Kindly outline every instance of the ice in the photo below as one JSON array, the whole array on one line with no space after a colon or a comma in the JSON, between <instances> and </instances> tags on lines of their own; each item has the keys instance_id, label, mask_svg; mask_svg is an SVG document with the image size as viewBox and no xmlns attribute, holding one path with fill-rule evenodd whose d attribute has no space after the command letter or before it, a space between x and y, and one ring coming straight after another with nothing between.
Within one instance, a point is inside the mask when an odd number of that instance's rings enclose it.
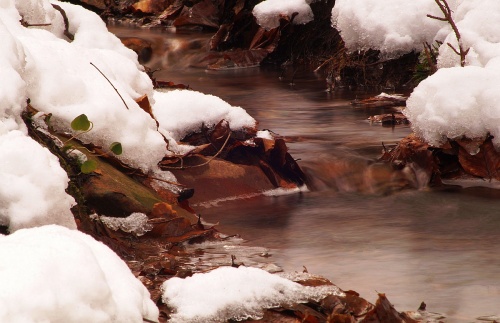
<instances>
[{"instance_id":1,"label":"ice","mask_svg":"<svg viewBox=\"0 0 500 323\"><path fill-rule=\"evenodd\" d=\"M208 273L200 273L184 279L178 278L173 278L167 281L162 285L163 293L162 297L164 302L174 309L171 322L221 322L229 320L260 319L263 313L262 309L291 305L302 302L306 302L311 298L317 300L334 292L334 288L326 288L306 287L292 281L256 268L241 266L237 268L231 267L220 267Z\"/></svg>"},{"instance_id":2,"label":"ice","mask_svg":"<svg viewBox=\"0 0 500 323\"><path fill-rule=\"evenodd\" d=\"M279 26L279 16L284 15L291 17L293 13L297 12L298 14L293 21L294 24L304 24L313 20L314 16L309 4L313 0L265 0L255 6L252 13L256 17L258 24L266 29L271 29Z\"/></svg>"},{"instance_id":3,"label":"ice","mask_svg":"<svg viewBox=\"0 0 500 323\"><path fill-rule=\"evenodd\" d=\"M150 224L148 224L148 218L146 214L137 212L131 214L124 218L120 218L104 216L100 216L99 218L106 226L115 231L120 230L126 232L135 234L137 236L142 236L147 232L152 230L153 226Z\"/></svg>"},{"instance_id":4,"label":"ice","mask_svg":"<svg viewBox=\"0 0 500 323\"><path fill-rule=\"evenodd\" d=\"M0 322L23 323L48 322L97 323L123 323L131 322L143 323L143 318L158 320L158 310L150 298L149 292L134 276L123 261L105 245L78 231L54 225L30 229L22 229L8 236L0 236L0 301Z\"/></svg>"}]
</instances>

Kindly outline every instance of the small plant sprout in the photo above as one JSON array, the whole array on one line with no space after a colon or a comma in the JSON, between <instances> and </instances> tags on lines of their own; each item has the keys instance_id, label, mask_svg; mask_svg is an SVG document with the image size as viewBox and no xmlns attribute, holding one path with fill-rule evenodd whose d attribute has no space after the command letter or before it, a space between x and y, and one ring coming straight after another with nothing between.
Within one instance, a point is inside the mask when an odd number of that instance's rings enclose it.
<instances>
[{"instance_id":1,"label":"small plant sprout","mask_svg":"<svg viewBox=\"0 0 500 323\"><path fill-rule=\"evenodd\" d=\"M63 150L66 151L73 149L73 148L68 142L77 137L92 130L93 124L88 118L85 114L81 114L74 119L71 123L71 128L79 133L76 134L66 141ZM97 161L93 160L86 160L80 167L82 173L87 174L92 172L96 169L98 165ZM120 142L114 142L110 145L109 150L116 155L121 155L123 151L122 146ZM93 153L84 147L83 148L92 153ZM106 153L102 154L106 156Z\"/></svg>"}]
</instances>

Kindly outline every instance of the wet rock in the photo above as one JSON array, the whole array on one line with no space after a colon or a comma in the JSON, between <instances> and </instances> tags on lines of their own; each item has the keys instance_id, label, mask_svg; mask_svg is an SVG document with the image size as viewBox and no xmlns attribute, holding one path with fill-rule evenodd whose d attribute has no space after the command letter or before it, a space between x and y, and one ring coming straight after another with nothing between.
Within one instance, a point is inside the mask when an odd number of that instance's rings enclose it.
<instances>
[{"instance_id":1,"label":"wet rock","mask_svg":"<svg viewBox=\"0 0 500 323\"><path fill-rule=\"evenodd\" d=\"M193 204L235 196L241 196L259 193L263 190L268 190L274 188L266 176L261 169L255 166L233 164L227 161L215 159L203 166L196 166L206 163L210 159L200 156L198 157L192 157L184 160L184 165L187 169L170 169L179 181L186 185L194 188L195 192L194 196L190 200Z\"/></svg>"}]
</instances>

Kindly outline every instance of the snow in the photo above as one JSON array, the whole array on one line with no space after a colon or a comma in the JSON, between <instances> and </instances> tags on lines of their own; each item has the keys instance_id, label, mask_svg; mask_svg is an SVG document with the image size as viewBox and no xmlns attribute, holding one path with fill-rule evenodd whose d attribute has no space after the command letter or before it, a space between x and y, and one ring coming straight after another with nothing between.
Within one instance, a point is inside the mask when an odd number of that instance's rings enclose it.
<instances>
[{"instance_id":1,"label":"snow","mask_svg":"<svg viewBox=\"0 0 500 323\"><path fill-rule=\"evenodd\" d=\"M156 125L149 115L139 107L135 100L146 94L152 98L153 92L151 81L139 65L135 53L125 48L115 36L107 32L105 25L98 16L78 6L65 3L58 3L67 14L71 26L70 30L75 36L74 42L69 42L61 37L45 30L36 28L24 28L19 25L15 26L26 55L27 63L23 75L27 88L27 95L31 100L31 105L38 110L47 113L53 113L53 125L57 131L69 130L68 126L74 118L83 113L94 123L93 131L78 137L85 142L90 142L107 148L113 142L121 142L124 152L119 158L130 166L150 170L166 153L166 146L161 135L156 130ZM125 101L129 109L124 105L119 96L105 78L90 63L98 67L117 89Z\"/></svg>"},{"instance_id":2,"label":"snow","mask_svg":"<svg viewBox=\"0 0 500 323\"><path fill-rule=\"evenodd\" d=\"M234 131L247 127L252 128L256 126L256 122L243 108L232 106L218 97L211 95L204 94L200 92L187 90L176 90L163 92L156 91L154 97L156 103L153 107L153 112L160 125L160 131L175 140L179 141L189 134L200 130L204 126L209 128L214 126L223 119L229 123L230 129Z\"/></svg>"},{"instance_id":3,"label":"snow","mask_svg":"<svg viewBox=\"0 0 500 323\"><path fill-rule=\"evenodd\" d=\"M488 0L464 0L452 14L462 38L462 42L464 49L471 48L466 60L467 65L479 66L484 67L493 59L500 56L500 36L497 29L500 28L500 2ZM438 61L438 67L442 68L459 66L460 62L457 55L450 47L446 45L440 47ZM447 25L441 32L445 35L444 39L445 44L449 42L458 50L457 40L455 35Z\"/></svg>"},{"instance_id":4,"label":"snow","mask_svg":"<svg viewBox=\"0 0 500 323\"><path fill-rule=\"evenodd\" d=\"M255 126L255 120L239 107L234 107L219 98L193 91L174 91L170 93L158 93L153 90L152 82L139 64L135 53L124 46L118 38L107 31L105 24L97 15L79 6L63 2L54 2L64 10L69 22L69 32L75 36L72 42L64 34L65 26L62 14L53 8L48 0L3 0L0 9L0 35L2 42L0 49L0 67L2 71L0 82L0 143L10 151L0 156L0 177L5 184L0 189L0 225L8 225L11 232L20 228L52 223L74 228L75 224L70 211L74 201L65 191L69 180L59 165L57 159L27 136L27 130L20 116L29 98L31 106L40 112L33 118L41 128L47 127L39 122L47 114L52 114L51 124L57 132L78 134L70 128L71 120L84 113L93 124L92 130L77 137L84 142L100 146L106 151L112 142L121 142L124 154L116 157L126 164L175 183L175 177L169 173L159 176L158 162L167 154L184 153L191 147L179 145L175 142L190 132L198 130L204 125L210 127L225 118L232 130ZM140 108L136 101L144 95L148 97L153 110L159 117L160 129L152 117ZM24 26L21 21L27 24L49 24L46 26ZM169 141L169 151L163 137Z\"/></svg>"},{"instance_id":5,"label":"snow","mask_svg":"<svg viewBox=\"0 0 500 323\"><path fill-rule=\"evenodd\" d=\"M438 65L440 69L436 73L419 84L408 100L404 113L412 124L413 129L416 134L432 145L438 146L444 143L446 138L455 139L465 136L471 139L483 139L489 134L494 136L493 142L496 147L500 149L500 94L498 90L500 86L500 36L497 32L500 28L500 3L496 1L478 0L464 0L454 12L454 19L463 38L462 42L464 49L471 48L466 58L467 67L460 67L460 58L446 45L440 46ZM453 31L449 30L445 40L458 48L456 37Z\"/></svg>"},{"instance_id":6,"label":"snow","mask_svg":"<svg viewBox=\"0 0 500 323\"><path fill-rule=\"evenodd\" d=\"M420 50L424 41L432 43L436 35L445 23L429 18L425 15L443 16L434 0L416 0L412 1L398 0L337 0L332 11L332 25L339 30L347 48L352 51L373 49L380 50L383 55L388 58L393 58L416 49ZM461 0L448 0L449 5L452 9L456 8L455 3Z\"/></svg>"},{"instance_id":7,"label":"snow","mask_svg":"<svg viewBox=\"0 0 500 323\"><path fill-rule=\"evenodd\" d=\"M443 16L434 0L405 1L399 0L337 0L332 12L332 25L339 29L348 49L352 51L371 49L381 50L382 57L393 58L415 49L420 51L422 42L434 43L435 39L445 43L439 49L438 63L439 71L418 85L409 98L404 113L411 123L414 131L417 135L432 145L438 146L444 143L447 138L456 139L465 136L472 139L483 139L489 134L495 137L493 141L496 147L500 149L500 95L498 91L500 87L500 33L500 2L489 0L448 0L454 20L462 37L462 45L464 49L470 48L466 61L466 68L460 67L460 58L446 43L450 43L457 49L459 48L455 33L447 22L428 18L427 13L439 17Z\"/></svg>"},{"instance_id":8,"label":"snow","mask_svg":"<svg viewBox=\"0 0 500 323\"><path fill-rule=\"evenodd\" d=\"M0 136L0 224L9 227L10 233L24 227L32 227L47 224L55 223L72 228L77 228L70 209L74 204L74 199L64 192L68 182L68 176L60 166L57 158L19 130L14 130Z\"/></svg>"},{"instance_id":9,"label":"snow","mask_svg":"<svg viewBox=\"0 0 500 323\"><path fill-rule=\"evenodd\" d=\"M291 17L293 13L297 12L298 14L293 21L294 24L304 24L314 20L314 15L309 5L313 0L265 0L255 6L252 13L256 17L258 24L266 29L271 29L279 26L279 19L280 15Z\"/></svg>"},{"instance_id":10,"label":"snow","mask_svg":"<svg viewBox=\"0 0 500 323\"><path fill-rule=\"evenodd\" d=\"M122 323L143 322L143 318L157 321L159 313L146 288L136 279L123 261L105 245L78 231L54 225L50 225L37 228L20 230L8 236L0 236L0 300L0 321L13 323L48 322L95 322L118 322Z\"/></svg>"},{"instance_id":11,"label":"snow","mask_svg":"<svg viewBox=\"0 0 500 323\"><path fill-rule=\"evenodd\" d=\"M458 139L464 136L473 139L484 138L488 133L494 136L493 143L500 148L500 93L498 89L500 85L500 69L467 66L463 68L461 67L439 69L434 75L421 82L411 95L407 102L407 106L404 113L411 123L415 133L431 145L438 146L444 143L446 138Z\"/></svg>"},{"instance_id":12,"label":"snow","mask_svg":"<svg viewBox=\"0 0 500 323\"><path fill-rule=\"evenodd\" d=\"M184 279L178 278L171 278L162 285L163 293L163 301L175 310L170 322L221 322L229 320L257 319L262 317L262 309L279 307L307 301L309 299L318 300L330 294L341 295L340 290L334 286L312 287L306 287L292 281L256 268L240 266L239 268L229 267L220 267L208 273L200 273Z\"/></svg>"}]
</instances>

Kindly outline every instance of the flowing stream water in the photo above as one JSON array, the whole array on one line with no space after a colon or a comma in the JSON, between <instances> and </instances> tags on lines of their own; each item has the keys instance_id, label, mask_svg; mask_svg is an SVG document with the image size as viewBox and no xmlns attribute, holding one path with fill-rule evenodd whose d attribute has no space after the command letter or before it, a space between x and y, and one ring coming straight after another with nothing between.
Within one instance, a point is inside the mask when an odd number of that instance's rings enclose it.
<instances>
[{"instance_id":1,"label":"flowing stream water","mask_svg":"<svg viewBox=\"0 0 500 323\"><path fill-rule=\"evenodd\" d=\"M367 122L367 117L385 111L354 108L350 103L354 99L366 98L379 93L355 92L344 89L331 93L325 92L326 84L323 78L303 68L293 69L259 68L219 71L210 71L188 67L190 58L204 52L210 35L141 30L114 27L110 30L121 36L134 36L152 40L155 53L149 66L163 69L155 74L158 79L187 84L193 89L218 96L233 105L245 108L259 123L259 129L270 129L274 132L294 139L287 144L293 157L300 159L299 164L310 169L312 174L327 184L318 191L282 196L265 196L194 206L206 222L219 223L218 230L228 234L239 234L252 245L269 248L276 262L287 271L302 271L304 265L309 272L325 276L344 290L353 289L373 303L378 292L385 293L398 310L416 310L424 300L428 310L446 315L449 322L472 322L481 316L500 316L500 185L480 180L456 182L446 189L405 190L397 193L385 194L391 183L390 170L373 168L369 161L381 156L382 143L389 147L411 132L410 126L385 127Z\"/></svg>"}]
</instances>

